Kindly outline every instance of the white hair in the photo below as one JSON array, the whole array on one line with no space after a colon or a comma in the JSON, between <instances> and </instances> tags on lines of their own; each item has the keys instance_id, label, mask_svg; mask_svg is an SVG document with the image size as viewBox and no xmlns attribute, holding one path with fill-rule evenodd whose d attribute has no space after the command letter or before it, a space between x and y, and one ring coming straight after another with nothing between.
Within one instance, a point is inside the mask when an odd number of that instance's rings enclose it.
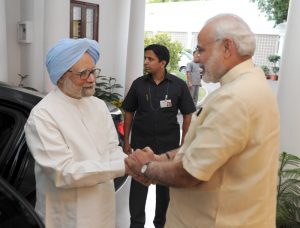
<instances>
[{"instance_id":1,"label":"white hair","mask_svg":"<svg viewBox=\"0 0 300 228\"><path fill-rule=\"evenodd\" d=\"M236 15L232 14L219 14L210 19L206 23L206 25L210 23L214 23L215 39L220 40L227 38L232 39L237 49L238 55L243 56L248 55L253 56L255 51L256 45L255 35L251 30L245 21Z\"/></svg>"}]
</instances>

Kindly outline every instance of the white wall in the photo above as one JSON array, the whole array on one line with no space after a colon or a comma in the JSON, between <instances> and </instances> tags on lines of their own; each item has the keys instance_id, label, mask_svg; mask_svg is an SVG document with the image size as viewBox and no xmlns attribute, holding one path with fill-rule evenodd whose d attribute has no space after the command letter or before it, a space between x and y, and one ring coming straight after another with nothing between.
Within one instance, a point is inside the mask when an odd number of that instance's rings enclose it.
<instances>
[{"instance_id":1,"label":"white wall","mask_svg":"<svg viewBox=\"0 0 300 228\"><path fill-rule=\"evenodd\" d=\"M18 73L24 73L20 71L20 46L18 42L17 41L17 23L20 19L20 0L5 0L6 22L6 30L7 52L7 76L8 74L7 82L14 85L18 85L19 81Z\"/></svg>"},{"instance_id":2,"label":"white wall","mask_svg":"<svg viewBox=\"0 0 300 228\"><path fill-rule=\"evenodd\" d=\"M43 78L44 52L44 0L21 0L21 8L20 21L27 21L32 22L32 30L30 36L32 36L32 42L28 43L19 43L20 48L21 52L20 64L20 72L23 74L27 74L30 76L26 80L25 86L30 86L42 92L43 92L44 82Z\"/></svg>"},{"instance_id":3,"label":"white wall","mask_svg":"<svg viewBox=\"0 0 300 228\"><path fill-rule=\"evenodd\" d=\"M0 36L0 49L2 54L0 56L0 68L1 70L0 81L7 81L7 51L6 40L6 36ZM0 34L6 34L6 19L5 6L5 2L4 0L0 0Z\"/></svg>"},{"instance_id":4,"label":"white wall","mask_svg":"<svg viewBox=\"0 0 300 228\"><path fill-rule=\"evenodd\" d=\"M101 75L113 77L117 79L117 83L124 85L125 79L126 78L125 73L126 68L127 48L128 32L129 20L130 6L131 0L109 0L111 1L102 0L100 3L100 16L99 41L101 49L101 55L99 63L100 67L102 70ZM122 94L124 93L124 89L118 91Z\"/></svg>"},{"instance_id":5,"label":"white wall","mask_svg":"<svg viewBox=\"0 0 300 228\"><path fill-rule=\"evenodd\" d=\"M122 95L126 93L128 88L134 79L142 75L143 71L144 24L145 8L145 2L141 0L114 0L106 1L104 0L100 2L100 34L99 42L101 46L101 56L99 64L102 70L101 74L113 77L117 79L117 83L122 85L124 87L118 91Z\"/></svg>"},{"instance_id":6,"label":"white wall","mask_svg":"<svg viewBox=\"0 0 300 228\"><path fill-rule=\"evenodd\" d=\"M145 31L188 31L198 32L203 26L205 21L216 14L225 13L231 13L241 16L249 25L255 34L273 34L277 32L273 29L274 22L270 21L257 9L257 5L249 0L210 0L208 1L194 1L182 2L166 3L146 4L146 16Z\"/></svg>"},{"instance_id":7,"label":"white wall","mask_svg":"<svg viewBox=\"0 0 300 228\"><path fill-rule=\"evenodd\" d=\"M130 11L129 28L128 35L128 39L127 48L128 46L127 56L126 61L127 59L126 67L127 65L126 72L126 84L124 82L125 88L126 95L132 83L135 79L143 74L143 65L144 53L143 49L144 45L144 34L145 12L145 2L140 0L132 0Z\"/></svg>"},{"instance_id":8,"label":"white wall","mask_svg":"<svg viewBox=\"0 0 300 228\"><path fill-rule=\"evenodd\" d=\"M39 80L43 80L43 86L44 84L43 92L49 92L53 86L49 78L45 65L45 58L48 51L53 45L55 43L59 40L63 38L68 38L70 29L70 16L69 12L70 8L70 0L46 0L43 11L45 15L44 18L44 28L43 32L44 36L43 59L42 65L44 70L40 73L42 74ZM34 1L40 1L36 0Z\"/></svg>"},{"instance_id":9,"label":"white wall","mask_svg":"<svg viewBox=\"0 0 300 228\"><path fill-rule=\"evenodd\" d=\"M61 38L69 37L70 4L70 0L5 0L6 5L7 35L7 46L9 50L8 57L8 73L9 77L8 81L15 84L19 83L18 73L31 75L25 80L24 85L33 87L42 92L46 93L52 89L52 85L49 79L44 62L47 53L51 46ZM102 75L105 75L117 78L117 82L121 84L125 87L126 75L126 71L129 66L132 70L134 77L142 75L143 43L143 39L135 44L129 47L128 42L130 30L136 33L132 36L143 37L144 29L144 25L143 21L144 17L145 2L140 0L85 0L88 2L99 4L100 13L99 18L99 40L101 52L101 56L98 65L102 70ZM33 39L31 43L21 43L17 42L17 21L31 21L33 25ZM139 19L143 22L138 24L139 28L135 30L131 28L137 26L136 23L130 23L130 15L138 12L142 12ZM124 87L119 93L124 94ZM134 53L128 57L128 52ZM132 59L129 62L127 58Z\"/></svg>"},{"instance_id":10,"label":"white wall","mask_svg":"<svg viewBox=\"0 0 300 228\"><path fill-rule=\"evenodd\" d=\"M300 158L300 142L299 138L300 134L300 126L299 122L300 112L300 105L299 101L300 93L299 84L300 86L299 63L300 44L299 46L300 34L299 26L300 16L299 12L300 6L300 0L291 0L290 2L287 25L286 36L285 34L286 39L284 43L280 72L278 94L278 98L281 117L281 151L284 151L298 155Z\"/></svg>"}]
</instances>

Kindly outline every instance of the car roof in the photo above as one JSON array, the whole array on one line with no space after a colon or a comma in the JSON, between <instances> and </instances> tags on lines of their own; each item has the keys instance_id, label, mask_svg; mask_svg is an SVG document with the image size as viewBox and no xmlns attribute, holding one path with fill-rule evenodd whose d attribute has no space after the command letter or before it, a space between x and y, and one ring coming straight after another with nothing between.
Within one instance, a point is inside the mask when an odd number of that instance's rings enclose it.
<instances>
[{"instance_id":1,"label":"car roof","mask_svg":"<svg viewBox=\"0 0 300 228\"><path fill-rule=\"evenodd\" d=\"M0 83L0 100L5 100L6 102L8 101L25 107L30 109L38 103L44 96L42 93L23 88L14 86L1 82Z\"/></svg>"}]
</instances>

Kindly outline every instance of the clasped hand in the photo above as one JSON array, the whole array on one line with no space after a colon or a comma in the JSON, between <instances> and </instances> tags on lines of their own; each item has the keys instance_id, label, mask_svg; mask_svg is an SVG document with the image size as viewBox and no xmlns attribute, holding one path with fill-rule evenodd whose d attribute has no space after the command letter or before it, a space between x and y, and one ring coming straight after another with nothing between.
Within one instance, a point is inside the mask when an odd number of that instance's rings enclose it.
<instances>
[{"instance_id":1,"label":"clasped hand","mask_svg":"<svg viewBox=\"0 0 300 228\"><path fill-rule=\"evenodd\" d=\"M125 159L125 163L127 171L127 174L132 176L135 179L145 185L149 186L152 182L151 180L141 173L141 170L143 165L153 161L156 161L158 157L149 147L145 147L144 149L138 149L136 150L132 153Z\"/></svg>"}]
</instances>

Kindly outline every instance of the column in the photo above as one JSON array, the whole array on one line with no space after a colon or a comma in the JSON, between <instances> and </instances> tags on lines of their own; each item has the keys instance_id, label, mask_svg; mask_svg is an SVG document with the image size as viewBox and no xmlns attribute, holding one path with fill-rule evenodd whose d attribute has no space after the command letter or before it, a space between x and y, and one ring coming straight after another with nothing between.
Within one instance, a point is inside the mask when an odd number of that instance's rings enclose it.
<instances>
[{"instance_id":1,"label":"column","mask_svg":"<svg viewBox=\"0 0 300 228\"><path fill-rule=\"evenodd\" d=\"M5 4L5 0L0 0L0 48L1 52L0 59L0 66L1 72L0 77L0 81L7 82L8 78L7 63L7 40L6 35L7 37L6 26L6 21Z\"/></svg>"},{"instance_id":2,"label":"column","mask_svg":"<svg viewBox=\"0 0 300 228\"><path fill-rule=\"evenodd\" d=\"M128 42L127 57L126 70L125 91L125 95L126 95L134 79L143 74L144 44L144 32L145 10L145 1L139 0L131 0L130 17L129 25Z\"/></svg>"},{"instance_id":3,"label":"column","mask_svg":"<svg viewBox=\"0 0 300 228\"><path fill-rule=\"evenodd\" d=\"M281 152L284 151L300 156L300 142L299 138L300 132L300 105L299 101L300 93L300 82L299 61L300 47L299 43L300 37L300 32L299 28L300 24L300 13L299 15L300 4L300 0L291 0L290 2L289 9L285 39L281 63L280 72L278 92L278 100L281 118L281 136L280 140L281 146Z\"/></svg>"},{"instance_id":4,"label":"column","mask_svg":"<svg viewBox=\"0 0 300 228\"><path fill-rule=\"evenodd\" d=\"M70 17L69 13L70 7L70 1L53 0L49 1L50 0L45 0L45 6L44 21L45 25L44 34L44 51L43 55L44 59L49 50L58 40L62 38L69 37L70 25L69 27L70 21ZM43 63L44 69L44 83L43 81L44 86L43 91L46 93L52 90L53 86L48 75L46 68L45 63Z\"/></svg>"}]
</instances>

